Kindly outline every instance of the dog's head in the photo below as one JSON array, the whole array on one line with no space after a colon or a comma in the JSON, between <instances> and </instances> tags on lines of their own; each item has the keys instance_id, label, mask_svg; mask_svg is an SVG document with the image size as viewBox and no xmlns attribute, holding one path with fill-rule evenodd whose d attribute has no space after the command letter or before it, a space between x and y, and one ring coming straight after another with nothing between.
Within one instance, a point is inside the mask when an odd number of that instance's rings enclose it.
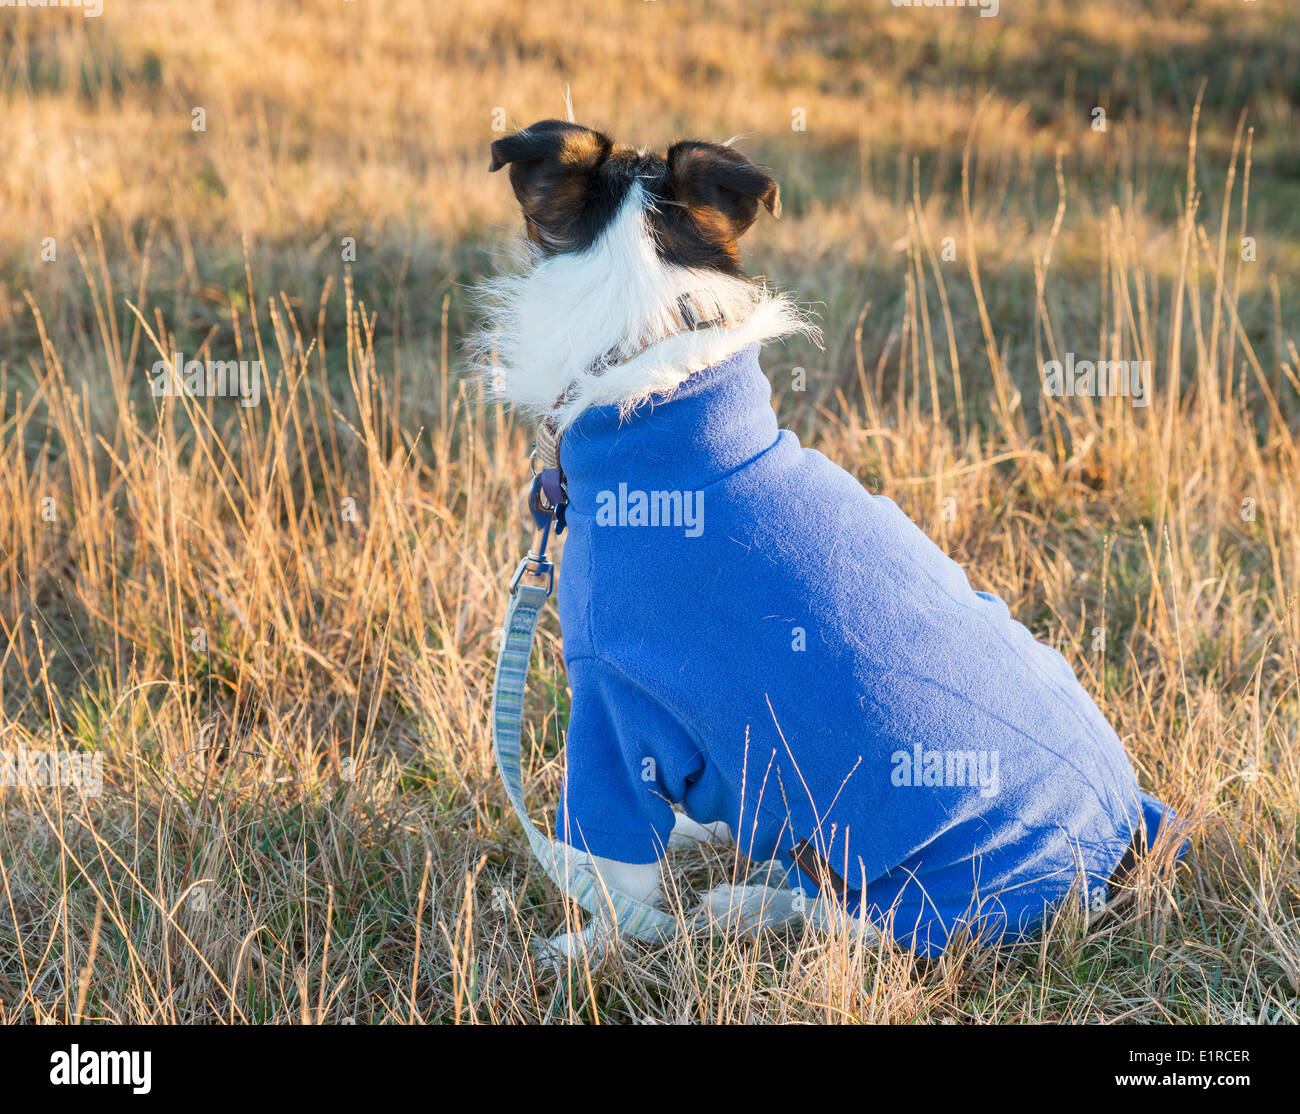
<instances>
[{"instance_id":1,"label":"dog's head","mask_svg":"<svg viewBox=\"0 0 1300 1114\"><path fill-rule=\"evenodd\" d=\"M589 407L614 404L630 409L645 399L664 396L693 374L753 345L793 334L817 335L794 299L746 276L739 263L738 242L764 209L779 216L780 194L772 177L729 146L696 141L680 141L661 154L621 147L599 131L559 120L544 120L492 144L490 171L506 168L525 218L527 249L511 260L518 265L478 284L476 296L484 321L470 343L488 393L561 430Z\"/></svg>"},{"instance_id":2,"label":"dog's head","mask_svg":"<svg viewBox=\"0 0 1300 1114\"><path fill-rule=\"evenodd\" d=\"M558 120L544 120L491 144L491 172L508 166L511 183L524 215L528 238L546 255L582 252L591 246L630 200L641 206L657 254L667 263L742 277L736 241L754 224L761 205L778 218L781 210L779 190L773 178L731 147L699 141L680 141L661 154L618 146L604 134L581 125Z\"/></svg>"}]
</instances>

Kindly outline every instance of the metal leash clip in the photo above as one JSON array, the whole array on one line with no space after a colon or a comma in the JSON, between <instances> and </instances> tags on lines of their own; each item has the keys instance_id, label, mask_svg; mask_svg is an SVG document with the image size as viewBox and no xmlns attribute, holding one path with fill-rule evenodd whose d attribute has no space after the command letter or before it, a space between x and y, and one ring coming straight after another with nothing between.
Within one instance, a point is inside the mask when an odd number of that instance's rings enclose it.
<instances>
[{"instance_id":1,"label":"metal leash clip","mask_svg":"<svg viewBox=\"0 0 1300 1114\"><path fill-rule=\"evenodd\" d=\"M547 597L552 593L554 582L554 564L545 556L553 527L557 536L565 529L564 510L567 504L562 480L546 474L548 470L534 473L528 501L529 510L536 524L536 530L531 548L521 561L510 582L510 591L512 596L526 576L536 587L544 587ZM547 490L548 482L560 492L560 502L551 504Z\"/></svg>"}]
</instances>

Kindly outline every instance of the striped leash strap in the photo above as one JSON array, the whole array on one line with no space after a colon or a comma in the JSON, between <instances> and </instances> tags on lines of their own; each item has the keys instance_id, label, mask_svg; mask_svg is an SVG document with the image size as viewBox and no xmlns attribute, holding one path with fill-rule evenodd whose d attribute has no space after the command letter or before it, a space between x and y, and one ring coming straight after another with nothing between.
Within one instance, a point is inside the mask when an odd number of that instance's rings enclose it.
<instances>
[{"instance_id":1,"label":"striped leash strap","mask_svg":"<svg viewBox=\"0 0 1300 1114\"><path fill-rule=\"evenodd\" d=\"M681 928L675 917L603 886L595 872L560 844L547 837L532 824L527 812L522 783L521 748L524 692L536 629L554 583L554 566L545 554L555 510L541 499L542 479L535 476L529 505L539 528L534 543L512 577L494 683L492 710L493 742L497 766L508 795L538 861L560 890L592 915L612 919L620 932L645 941L657 941L675 935Z\"/></svg>"}]
</instances>

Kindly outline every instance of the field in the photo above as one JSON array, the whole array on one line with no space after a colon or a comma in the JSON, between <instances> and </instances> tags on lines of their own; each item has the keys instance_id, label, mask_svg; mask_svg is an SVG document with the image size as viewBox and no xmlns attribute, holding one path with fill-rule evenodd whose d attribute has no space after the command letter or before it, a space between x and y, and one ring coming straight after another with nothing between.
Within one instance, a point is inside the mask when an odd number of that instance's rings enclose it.
<instances>
[{"instance_id":1,"label":"field","mask_svg":"<svg viewBox=\"0 0 1300 1114\"><path fill-rule=\"evenodd\" d=\"M0 1022L1296 1021L1300 1010L1300 20L1283 0L1002 0L998 16L870 2L427 0L102 0L103 11L0 7L0 754L76 753L103 776L98 795L28 783L0 786ZM825 336L764 353L782 423L898 504L1025 624L1067 656L1124 741L1145 788L1173 804L1191 825L1187 861L1148 863L1137 902L1096 924L1062 916L1037 947L1002 956L964 948L924 966L893 947L803 932L626 947L606 965L558 978L530 962L528 941L558 931L570 914L532 859L493 767L487 715L504 583L529 538L520 513L531 431L469 387L463 343L477 321L468 287L494 269L520 224L504 175L488 176L488 146L503 130L564 113L567 89L576 118L637 146L732 137L780 180L786 214L746 237L747 266L813 307ZM554 814L568 697L553 611L534 662L526 755L535 817ZM266 378L255 406L227 397L154 396L155 362L188 359L260 361ZM1068 358L1151 362L1149 402L1044 394L1043 364ZM732 869L729 855L688 852L675 865L685 891Z\"/></svg>"}]
</instances>

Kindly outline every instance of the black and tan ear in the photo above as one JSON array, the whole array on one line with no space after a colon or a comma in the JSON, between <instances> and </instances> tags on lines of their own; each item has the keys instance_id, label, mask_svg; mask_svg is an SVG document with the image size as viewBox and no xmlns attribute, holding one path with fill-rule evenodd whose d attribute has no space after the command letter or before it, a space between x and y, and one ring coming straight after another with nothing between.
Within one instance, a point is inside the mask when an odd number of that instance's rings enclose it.
<instances>
[{"instance_id":1,"label":"black and tan ear","mask_svg":"<svg viewBox=\"0 0 1300 1114\"><path fill-rule=\"evenodd\" d=\"M600 132L577 124L552 119L542 121L492 143L489 171L494 172L508 166L512 187L526 218L529 236L543 246L557 251L573 246L592 179L613 149L613 142Z\"/></svg>"},{"instance_id":2,"label":"black and tan ear","mask_svg":"<svg viewBox=\"0 0 1300 1114\"><path fill-rule=\"evenodd\" d=\"M755 222L760 204L778 219L782 215L779 187L773 178L738 151L722 145L693 141L685 141L673 145L666 154L675 198L692 210L698 223L716 224L724 221L733 239L738 238Z\"/></svg>"}]
</instances>

